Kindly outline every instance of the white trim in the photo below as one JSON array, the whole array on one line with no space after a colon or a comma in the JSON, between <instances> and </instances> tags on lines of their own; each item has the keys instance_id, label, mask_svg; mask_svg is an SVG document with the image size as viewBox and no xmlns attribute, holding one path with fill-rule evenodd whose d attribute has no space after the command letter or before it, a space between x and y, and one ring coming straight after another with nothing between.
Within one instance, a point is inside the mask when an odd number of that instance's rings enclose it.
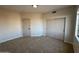
<instances>
[{"instance_id":1,"label":"white trim","mask_svg":"<svg viewBox=\"0 0 79 59\"><path fill-rule=\"evenodd\" d=\"M79 37L76 36L77 41L79 42Z\"/></svg>"},{"instance_id":2,"label":"white trim","mask_svg":"<svg viewBox=\"0 0 79 59\"><path fill-rule=\"evenodd\" d=\"M71 44L72 44L74 43L66 40L64 42Z\"/></svg>"},{"instance_id":3,"label":"white trim","mask_svg":"<svg viewBox=\"0 0 79 59\"><path fill-rule=\"evenodd\" d=\"M77 12L76 21L75 32L75 36L79 43L79 37L77 36L78 32L78 26L79 14Z\"/></svg>"}]
</instances>

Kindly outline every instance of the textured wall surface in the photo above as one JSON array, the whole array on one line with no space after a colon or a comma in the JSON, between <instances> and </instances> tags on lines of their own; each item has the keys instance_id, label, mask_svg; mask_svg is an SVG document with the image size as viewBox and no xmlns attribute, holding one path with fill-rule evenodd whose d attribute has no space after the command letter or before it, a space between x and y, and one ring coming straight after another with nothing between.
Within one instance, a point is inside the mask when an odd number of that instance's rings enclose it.
<instances>
[{"instance_id":1,"label":"textured wall surface","mask_svg":"<svg viewBox=\"0 0 79 59\"><path fill-rule=\"evenodd\" d=\"M9 40L22 36L21 27L21 21L19 13L11 11L4 10L0 9L0 42L8 41Z\"/></svg>"},{"instance_id":2,"label":"textured wall surface","mask_svg":"<svg viewBox=\"0 0 79 59\"><path fill-rule=\"evenodd\" d=\"M29 18L30 20L30 24L31 32L31 36L42 36L43 34L43 24L42 15L39 13L23 13L21 14L22 18Z\"/></svg>"}]
</instances>

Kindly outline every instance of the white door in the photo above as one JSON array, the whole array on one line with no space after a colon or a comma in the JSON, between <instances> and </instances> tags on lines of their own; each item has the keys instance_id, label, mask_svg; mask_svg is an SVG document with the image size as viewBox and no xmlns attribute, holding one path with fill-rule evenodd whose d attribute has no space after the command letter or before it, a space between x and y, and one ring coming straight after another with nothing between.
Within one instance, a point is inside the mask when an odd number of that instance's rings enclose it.
<instances>
[{"instance_id":1,"label":"white door","mask_svg":"<svg viewBox=\"0 0 79 59\"><path fill-rule=\"evenodd\" d=\"M30 34L30 19L22 19L22 26L23 32L23 36L30 36L31 32Z\"/></svg>"},{"instance_id":2,"label":"white door","mask_svg":"<svg viewBox=\"0 0 79 59\"><path fill-rule=\"evenodd\" d=\"M54 37L52 38L63 40L64 36L64 18L57 18L55 19L47 20L47 29L46 27L47 32L47 36Z\"/></svg>"}]
</instances>

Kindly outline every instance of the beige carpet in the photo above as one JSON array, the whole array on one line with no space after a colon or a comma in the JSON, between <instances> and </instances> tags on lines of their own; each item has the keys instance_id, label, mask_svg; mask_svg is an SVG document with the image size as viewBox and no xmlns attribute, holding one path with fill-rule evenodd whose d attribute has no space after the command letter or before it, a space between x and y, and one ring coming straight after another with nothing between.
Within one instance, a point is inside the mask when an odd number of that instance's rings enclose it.
<instances>
[{"instance_id":1,"label":"beige carpet","mask_svg":"<svg viewBox=\"0 0 79 59\"><path fill-rule=\"evenodd\" d=\"M64 52L70 53L68 52L73 52L73 46L71 44L65 43L63 41L55 39L48 37L22 37L24 38L19 38L5 42L0 44L0 52L6 52L19 53L26 53L24 52L31 53L66 53Z\"/></svg>"}]
</instances>

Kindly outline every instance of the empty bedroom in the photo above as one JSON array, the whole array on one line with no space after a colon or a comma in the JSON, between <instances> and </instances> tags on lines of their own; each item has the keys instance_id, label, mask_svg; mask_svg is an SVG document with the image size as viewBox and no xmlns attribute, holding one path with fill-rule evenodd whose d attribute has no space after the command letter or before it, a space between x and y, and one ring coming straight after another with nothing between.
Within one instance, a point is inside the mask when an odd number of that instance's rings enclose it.
<instances>
[{"instance_id":1,"label":"empty bedroom","mask_svg":"<svg viewBox=\"0 0 79 59\"><path fill-rule=\"evenodd\" d=\"M77 45L78 45L78 42L74 41L77 40L73 37L75 37L75 26L76 22L77 8L79 6L69 5L0 5L0 52L3 53L70 53L79 52L78 50L79 48Z\"/></svg>"}]
</instances>

